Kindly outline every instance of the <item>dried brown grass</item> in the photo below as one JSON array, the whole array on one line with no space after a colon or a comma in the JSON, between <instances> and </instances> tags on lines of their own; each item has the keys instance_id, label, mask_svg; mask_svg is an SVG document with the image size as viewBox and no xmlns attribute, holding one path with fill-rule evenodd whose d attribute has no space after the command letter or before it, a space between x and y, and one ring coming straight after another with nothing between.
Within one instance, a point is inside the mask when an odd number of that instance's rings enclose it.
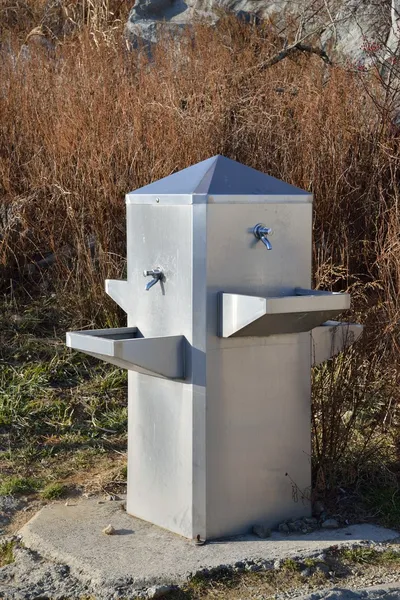
<instances>
[{"instance_id":1,"label":"dried brown grass","mask_svg":"<svg viewBox=\"0 0 400 600\"><path fill-rule=\"evenodd\" d=\"M327 456L331 462L343 458L342 443L344 412L355 409L359 417L375 419L375 431L383 431L390 405L391 432L397 425L397 371L400 313L400 265L398 189L400 156L398 136L373 98L379 83L367 74L351 73L339 67L328 67L317 56L295 55L264 71L258 66L280 46L266 27L245 25L226 17L215 31L199 24L177 43L164 38L149 59L144 49L128 51L118 30L103 36L88 27L50 52L37 45L30 49L28 58L21 54L19 36L10 37L9 50L2 49L0 68L0 185L3 223L0 252L6 290L10 279L38 278L38 271L28 266L50 255L56 260L41 280L74 315L76 322L104 324L118 320L116 309L104 296L103 284L105 277L120 277L125 267L125 220L123 194L215 154L220 153L315 193L314 252L314 285L335 290L350 290L354 299L353 316L366 324L365 342L354 358L317 379L314 421L318 472ZM378 383L385 384L385 406L378 415L373 405ZM362 448L365 439L351 437L354 427L349 426L347 442ZM365 420L356 425L362 431Z\"/></svg>"}]
</instances>

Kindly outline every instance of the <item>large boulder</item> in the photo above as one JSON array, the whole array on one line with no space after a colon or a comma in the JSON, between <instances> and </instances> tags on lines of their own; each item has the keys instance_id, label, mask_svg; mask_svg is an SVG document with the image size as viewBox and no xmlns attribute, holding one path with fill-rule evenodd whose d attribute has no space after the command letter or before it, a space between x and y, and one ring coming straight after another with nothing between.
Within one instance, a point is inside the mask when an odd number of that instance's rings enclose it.
<instances>
[{"instance_id":1,"label":"large boulder","mask_svg":"<svg viewBox=\"0 0 400 600\"><path fill-rule=\"evenodd\" d=\"M391 0L319 0L319 4L313 0L137 0L130 13L127 25L127 36L134 43L138 38L151 43L156 42L161 32L166 30L174 33L200 20L214 25L225 11L239 15L261 19L271 18L281 33L285 34L285 23L301 23L302 35L313 34L313 39L319 38L321 46L331 54L347 58L359 65L371 62L371 52L380 44L384 46L389 42L397 47L398 37L397 29L391 27ZM400 0L393 0L393 5L400 4Z\"/></svg>"}]
</instances>

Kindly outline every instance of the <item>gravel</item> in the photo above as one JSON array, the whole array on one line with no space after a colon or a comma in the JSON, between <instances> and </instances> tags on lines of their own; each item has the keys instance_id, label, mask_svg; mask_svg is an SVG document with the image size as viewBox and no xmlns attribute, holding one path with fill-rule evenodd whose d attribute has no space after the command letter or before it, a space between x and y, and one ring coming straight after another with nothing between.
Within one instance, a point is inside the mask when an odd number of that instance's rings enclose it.
<instances>
[{"instance_id":1,"label":"gravel","mask_svg":"<svg viewBox=\"0 0 400 600\"><path fill-rule=\"evenodd\" d=\"M36 552L20 546L18 538L14 537L16 547L14 552L15 562L0 569L0 597L9 600L64 600L77 600L83 597L90 596L97 600L111 600L135 598L162 598L178 587L171 585L156 585L146 588L136 588L133 579L109 582L99 580L88 582L72 575L68 565L54 562L45 559ZM275 600L400 600L400 582L396 581L398 573L390 571L390 567L369 565L360 570L355 569L354 575L345 580L348 587L334 587L317 591L303 595L307 590L307 584L275 595ZM268 569L281 569L285 561L278 560L268 565L261 561L238 561L233 568L233 572L257 572ZM397 547L386 544L373 544L366 542L365 546L372 546L381 551ZM210 570L206 569L196 575L209 576L217 575L218 569ZM309 578L314 568L309 567L301 571L305 578ZM314 555L314 561L326 559L324 552ZM322 563L315 566L323 572L328 571L327 566ZM303 557L299 556L296 560L301 563ZM383 581L384 585L371 585ZM224 565L220 569L227 569Z\"/></svg>"},{"instance_id":2,"label":"gravel","mask_svg":"<svg viewBox=\"0 0 400 600\"><path fill-rule=\"evenodd\" d=\"M50 598L54 600L61 600L65 598L77 598L89 592L88 587L71 576L68 565L52 563L45 560L36 553L21 547L14 550L15 562L0 568L0 597L9 600L35 600L39 598Z\"/></svg>"},{"instance_id":3,"label":"gravel","mask_svg":"<svg viewBox=\"0 0 400 600\"><path fill-rule=\"evenodd\" d=\"M201 548L196 548L188 542L127 516L117 502L106 501L100 506L95 499L85 504L65 509L62 503L47 507L42 514L46 516L45 525L49 526L49 513L54 514L54 544L60 544L61 530L78 539L77 551L91 543L94 547L94 558L98 555L100 546L104 545L103 559L115 566L128 556L126 572L115 569L95 572L92 565L70 560L64 555L42 557L41 548L29 549L20 543L21 537L7 538L0 536L0 542L12 539L15 543L14 555L15 562L0 568L0 598L8 600L76 600L88 596L98 600L111 600L135 598L160 598L175 590L177 585L184 585L187 578L177 581L165 577L166 565L165 543L176 570L176 553L182 552L181 567L185 566L191 555L198 556L189 575L214 577L222 573L247 573L282 569L288 556L297 562L304 576L304 583L276 594L276 600L286 600L304 596L304 600L353 600L352 596L346 596L347 590L337 588L310 593L310 577L318 571L334 585L339 581L332 576L325 562L329 547L356 547L361 544L380 550L390 549L399 550L397 532L366 526L355 526L339 531L319 530L305 537L302 530L305 525L313 529L318 521L309 518L289 521L283 525L290 524L298 530L299 537L290 533L283 536L274 532L267 540L252 537L223 544L207 544ZM344 583L350 588L363 588L380 583L396 582L398 575L392 567L379 564L359 568L355 565ZM141 569L135 575L131 565L136 554L129 554L129 549L140 556L142 567L150 560L159 558L163 576L156 580L145 580ZM376 600L400 600L400 582L398 588L359 591L357 598ZM8 516L26 504L25 499L19 502L9 497L0 499L0 510ZM120 535L105 536L100 532L110 519ZM364 527L364 539L375 539L376 542L356 542L358 527ZM86 529L90 524L86 510L97 517L92 522L93 540ZM82 517L85 529L75 524L79 510L83 511ZM30 528L37 529L40 517L40 512L31 522ZM259 523L261 536L268 536L268 528ZM348 535L353 536L353 542L347 540ZM311 566L305 558L313 559ZM150 554L145 552L150 543Z\"/></svg>"},{"instance_id":4,"label":"gravel","mask_svg":"<svg viewBox=\"0 0 400 600\"><path fill-rule=\"evenodd\" d=\"M16 511L23 509L23 502L17 499L12 496L0 496L0 534L2 534L3 530L2 528L10 523L12 517Z\"/></svg>"},{"instance_id":5,"label":"gravel","mask_svg":"<svg viewBox=\"0 0 400 600\"><path fill-rule=\"evenodd\" d=\"M112 600L132 598L160 598L166 595L175 588L171 586L162 585L158 586L153 586L147 589L136 589L133 581L114 581L111 586L108 582L97 581L90 583L81 580L71 575L69 565L52 562L41 557L38 553L18 545L18 540L14 552L15 562L0 568L0 598L6 600L66 600L76 600L89 596L99 600Z\"/></svg>"},{"instance_id":6,"label":"gravel","mask_svg":"<svg viewBox=\"0 0 400 600\"><path fill-rule=\"evenodd\" d=\"M400 584L395 586L387 586L366 588L359 590L354 590L346 588L334 588L313 593L306 596L298 597L298 600L399 600L400 596Z\"/></svg>"}]
</instances>

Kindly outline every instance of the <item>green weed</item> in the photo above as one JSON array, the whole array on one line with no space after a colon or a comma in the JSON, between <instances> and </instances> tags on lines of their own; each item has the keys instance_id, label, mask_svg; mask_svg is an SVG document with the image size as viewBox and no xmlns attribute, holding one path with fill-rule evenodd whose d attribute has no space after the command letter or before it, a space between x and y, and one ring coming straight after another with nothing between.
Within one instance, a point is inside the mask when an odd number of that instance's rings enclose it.
<instances>
[{"instance_id":1,"label":"green weed","mask_svg":"<svg viewBox=\"0 0 400 600\"><path fill-rule=\"evenodd\" d=\"M321 563L321 561L317 561L316 559L311 558L307 558L303 560L304 564L307 568L311 568L315 567L318 563Z\"/></svg>"},{"instance_id":2,"label":"green weed","mask_svg":"<svg viewBox=\"0 0 400 600\"><path fill-rule=\"evenodd\" d=\"M370 513L374 514L376 519L384 526L398 528L400 523L400 491L398 487L390 484L389 486L377 488L368 488L363 491L363 497L367 508Z\"/></svg>"},{"instance_id":3,"label":"green weed","mask_svg":"<svg viewBox=\"0 0 400 600\"><path fill-rule=\"evenodd\" d=\"M79 469L89 468L98 456L116 449L123 452L126 447L127 423L126 375L123 371L67 349L62 338L65 328L63 312L59 312L57 321L47 302L37 298L27 309L20 305L20 318L16 318L15 307L4 301L0 306L0 384L0 470L7 476L1 484L1 493L25 493L28 486L18 483L19 479L37 472L42 480L57 478L61 480ZM49 494L58 494L55 487ZM14 475L15 471L20 475L17 479Z\"/></svg>"},{"instance_id":4,"label":"green weed","mask_svg":"<svg viewBox=\"0 0 400 600\"><path fill-rule=\"evenodd\" d=\"M53 500L57 499L61 497L65 494L66 490L66 486L60 483L55 482L47 484L41 491L40 496L44 499L49 500Z\"/></svg>"},{"instance_id":5,"label":"green weed","mask_svg":"<svg viewBox=\"0 0 400 600\"><path fill-rule=\"evenodd\" d=\"M400 561L400 554L395 552L391 549L386 550L381 552L373 548L365 547L355 547L357 548L344 549L341 556L346 560L353 563L367 563L371 564L389 562Z\"/></svg>"},{"instance_id":6,"label":"green weed","mask_svg":"<svg viewBox=\"0 0 400 600\"><path fill-rule=\"evenodd\" d=\"M0 568L6 565L14 562L14 552L15 542L11 541L7 541L3 542L0 542Z\"/></svg>"},{"instance_id":7,"label":"green weed","mask_svg":"<svg viewBox=\"0 0 400 600\"><path fill-rule=\"evenodd\" d=\"M301 569L299 563L292 559L288 558L289 559L284 560L282 564L282 569L286 571L293 572L297 572Z\"/></svg>"},{"instance_id":8,"label":"green weed","mask_svg":"<svg viewBox=\"0 0 400 600\"><path fill-rule=\"evenodd\" d=\"M39 481L33 478L29 477L24 477L12 476L10 477L6 477L0 484L0 495L4 496L9 495L27 494L36 491L40 485Z\"/></svg>"}]
</instances>

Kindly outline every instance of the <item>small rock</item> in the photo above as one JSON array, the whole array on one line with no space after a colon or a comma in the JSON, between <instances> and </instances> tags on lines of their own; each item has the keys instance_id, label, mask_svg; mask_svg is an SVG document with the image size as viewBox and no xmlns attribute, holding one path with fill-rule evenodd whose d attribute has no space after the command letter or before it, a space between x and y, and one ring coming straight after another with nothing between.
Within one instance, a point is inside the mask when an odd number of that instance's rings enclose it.
<instances>
[{"instance_id":1,"label":"small rock","mask_svg":"<svg viewBox=\"0 0 400 600\"><path fill-rule=\"evenodd\" d=\"M289 529L288 524L284 522L279 525L278 530L282 533L289 533L290 530Z\"/></svg>"},{"instance_id":2,"label":"small rock","mask_svg":"<svg viewBox=\"0 0 400 600\"><path fill-rule=\"evenodd\" d=\"M318 525L318 521L316 518L312 517L309 518L305 516L304 521L307 525L313 526L311 527L315 527Z\"/></svg>"},{"instance_id":3,"label":"small rock","mask_svg":"<svg viewBox=\"0 0 400 600\"><path fill-rule=\"evenodd\" d=\"M328 513L327 515L326 511L323 511L319 516L318 518L319 522L320 523L321 523L326 520L328 519Z\"/></svg>"},{"instance_id":4,"label":"small rock","mask_svg":"<svg viewBox=\"0 0 400 600\"><path fill-rule=\"evenodd\" d=\"M98 499L97 504L101 505L99 504L103 504L106 503L102 500L99 500Z\"/></svg>"},{"instance_id":5,"label":"small rock","mask_svg":"<svg viewBox=\"0 0 400 600\"><path fill-rule=\"evenodd\" d=\"M106 501L119 501L122 499L115 495L106 495L105 498Z\"/></svg>"},{"instance_id":6,"label":"small rock","mask_svg":"<svg viewBox=\"0 0 400 600\"><path fill-rule=\"evenodd\" d=\"M263 539L271 537L271 529L265 525L263 524L257 524L253 526L252 530L255 535Z\"/></svg>"},{"instance_id":7,"label":"small rock","mask_svg":"<svg viewBox=\"0 0 400 600\"><path fill-rule=\"evenodd\" d=\"M70 504L68 500L65 502L65 506L67 507L71 505Z\"/></svg>"},{"instance_id":8,"label":"small rock","mask_svg":"<svg viewBox=\"0 0 400 600\"><path fill-rule=\"evenodd\" d=\"M328 519L324 521L323 521L321 525L322 528L327 529L335 529L339 528L339 524L337 520L335 519Z\"/></svg>"},{"instance_id":9,"label":"small rock","mask_svg":"<svg viewBox=\"0 0 400 600\"><path fill-rule=\"evenodd\" d=\"M116 531L114 527L110 524L105 528L103 529L103 533L107 535L115 535L116 533Z\"/></svg>"},{"instance_id":10,"label":"small rock","mask_svg":"<svg viewBox=\"0 0 400 600\"><path fill-rule=\"evenodd\" d=\"M311 533L313 532L313 528L305 526L304 525L301 529L301 533L306 534Z\"/></svg>"},{"instance_id":11,"label":"small rock","mask_svg":"<svg viewBox=\"0 0 400 600\"><path fill-rule=\"evenodd\" d=\"M284 561L281 559L276 559L273 564L273 568L276 570L279 570L282 566Z\"/></svg>"},{"instance_id":12,"label":"small rock","mask_svg":"<svg viewBox=\"0 0 400 600\"><path fill-rule=\"evenodd\" d=\"M249 564L247 565L246 566L246 571L251 572L257 572L261 570L261 566L260 566L256 564Z\"/></svg>"},{"instance_id":13,"label":"small rock","mask_svg":"<svg viewBox=\"0 0 400 600\"><path fill-rule=\"evenodd\" d=\"M244 563L240 561L235 563L233 570L238 573L241 573L246 570L244 569L246 568Z\"/></svg>"},{"instance_id":14,"label":"small rock","mask_svg":"<svg viewBox=\"0 0 400 600\"><path fill-rule=\"evenodd\" d=\"M168 594L173 590L173 586L162 585L160 586L154 586L148 589L147 592L147 598L151 599L160 598Z\"/></svg>"},{"instance_id":15,"label":"small rock","mask_svg":"<svg viewBox=\"0 0 400 600\"><path fill-rule=\"evenodd\" d=\"M325 508L322 502L320 501L316 501L313 506L313 514L317 517L319 517L325 510Z\"/></svg>"},{"instance_id":16,"label":"small rock","mask_svg":"<svg viewBox=\"0 0 400 600\"><path fill-rule=\"evenodd\" d=\"M302 577L310 577L312 573L311 568L306 568L302 570L300 574L301 574Z\"/></svg>"},{"instance_id":17,"label":"small rock","mask_svg":"<svg viewBox=\"0 0 400 600\"><path fill-rule=\"evenodd\" d=\"M328 575L330 571L330 569L328 565L323 563L318 563L315 568L316 572L320 572L326 575Z\"/></svg>"}]
</instances>

